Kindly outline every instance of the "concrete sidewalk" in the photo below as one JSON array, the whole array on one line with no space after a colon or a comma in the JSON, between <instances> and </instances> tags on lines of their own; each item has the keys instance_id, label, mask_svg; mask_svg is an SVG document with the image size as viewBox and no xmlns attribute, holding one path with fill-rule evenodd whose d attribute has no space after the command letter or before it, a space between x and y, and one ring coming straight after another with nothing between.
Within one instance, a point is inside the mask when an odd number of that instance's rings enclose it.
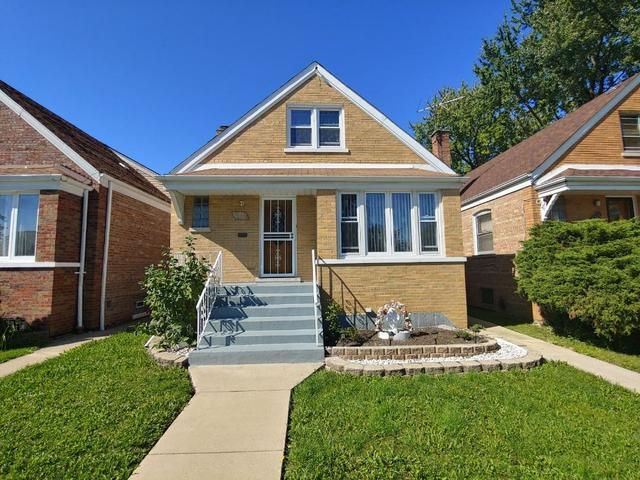
<instances>
[{"instance_id":1,"label":"concrete sidewalk","mask_svg":"<svg viewBox=\"0 0 640 480\"><path fill-rule=\"evenodd\" d=\"M199 479L209 478L222 479L280 479L285 445L291 389L323 365L322 363L308 364L270 364L246 365L194 366L189 369L196 393L189 403L145 458L130 479Z\"/></svg>"},{"instance_id":2,"label":"concrete sidewalk","mask_svg":"<svg viewBox=\"0 0 640 480\"><path fill-rule=\"evenodd\" d=\"M485 332L494 337L499 337L511 342L542 354L544 358L548 360L565 362L576 368L600 377L610 382L624 387L640 394L640 374L624 368L573 351L569 349L552 344L479 319L469 317L469 324L479 323L487 326Z\"/></svg>"},{"instance_id":3,"label":"concrete sidewalk","mask_svg":"<svg viewBox=\"0 0 640 480\"><path fill-rule=\"evenodd\" d=\"M54 340L45 347L39 349L31 353L8 361L0 364L0 378L11 374L28 366L40 363L60 355L60 354L90 341L106 338L112 334L123 330L126 326L102 331L87 332L82 334L73 334L65 335Z\"/></svg>"}]
</instances>

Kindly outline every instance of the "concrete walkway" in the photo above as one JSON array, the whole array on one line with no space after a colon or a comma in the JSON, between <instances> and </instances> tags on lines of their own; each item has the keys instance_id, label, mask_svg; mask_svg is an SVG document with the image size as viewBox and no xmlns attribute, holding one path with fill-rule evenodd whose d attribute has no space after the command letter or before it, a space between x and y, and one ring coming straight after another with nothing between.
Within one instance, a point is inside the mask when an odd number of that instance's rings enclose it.
<instances>
[{"instance_id":1,"label":"concrete walkway","mask_svg":"<svg viewBox=\"0 0 640 480\"><path fill-rule=\"evenodd\" d=\"M610 382L624 387L640 394L640 374L624 368L573 351L569 349L552 344L479 319L469 317L470 324L477 323L487 326L485 332L494 337L499 337L516 344L541 354L546 360L565 362L576 368L600 377Z\"/></svg>"},{"instance_id":2,"label":"concrete walkway","mask_svg":"<svg viewBox=\"0 0 640 480\"><path fill-rule=\"evenodd\" d=\"M195 366L189 369L196 393L187 406L176 419L134 472L131 478L136 480L147 479L243 479L280 480L286 437L291 389L323 365L319 363L309 364L282 364Z\"/></svg>"},{"instance_id":3,"label":"concrete walkway","mask_svg":"<svg viewBox=\"0 0 640 480\"><path fill-rule=\"evenodd\" d=\"M81 334L72 334L63 336L55 339L45 347L39 349L31 353L8 361L0 364L0 378L11 374L21 369L31 365L37 364L58 356L62 353L88 342L105 338L127 327L126 326L111 329L100 332L88 332Z\"/></svg>"}]
</instances>

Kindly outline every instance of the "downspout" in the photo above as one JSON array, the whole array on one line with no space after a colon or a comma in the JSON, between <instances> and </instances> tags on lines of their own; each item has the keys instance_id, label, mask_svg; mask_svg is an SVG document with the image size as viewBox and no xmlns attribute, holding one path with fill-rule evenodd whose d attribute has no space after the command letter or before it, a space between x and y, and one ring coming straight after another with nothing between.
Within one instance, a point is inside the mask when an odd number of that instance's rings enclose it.
<instances>
[{"instance_id":1,"label":"downspout","mask_svg":"<svg viewBox=\"0 0 640 480\"><path fill-rule=\"evenodd\" d=\"M89 191L84 189L83 196L82 219L80 252L80 265L78 273L77 310L77 331L83 331L83 287L85 271L86 241L88 207Z\"/></svg>"},{"instance_id":2,"label":"downspout","mask_svg":"<svg viewBox=\"0 0 640 480\"><path fill-rule=\"evenodd\" d=\"M99 327L100 331L103 331L105 327L105 310L106 290L106 286L108 266L108 255L111 218L112 196L112 183L110 179L107 184L108 191L106 215L105 227L102 271L101 286L100 309L100 322Z\"/></svg>"}]
</instances>

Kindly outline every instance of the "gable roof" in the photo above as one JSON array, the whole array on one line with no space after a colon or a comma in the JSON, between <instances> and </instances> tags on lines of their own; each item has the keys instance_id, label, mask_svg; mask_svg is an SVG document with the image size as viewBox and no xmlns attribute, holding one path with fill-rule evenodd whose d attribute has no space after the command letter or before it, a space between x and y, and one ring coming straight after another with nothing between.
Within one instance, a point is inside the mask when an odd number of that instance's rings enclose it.
<instances>
[{"instance_id":1,"label":"gable roof","mask_svg":"<svg viewBox=\"0 0 640 480\"><path fill-rule=\"evenodd\" d=\"M14 111L16 104L21 116L23 110L52 135L44 135L79 166L78 170L89 178L99 181L96 177L101 173L134 187L161 200L168 202L168 197L148 180L141 171L123 158L111 148L80 129L1 80L0 81L0 99ZM2 92L8 99L3 97Z\"/></svg>"},{"instance_id":2,"label":"gable roof","mask_svg":"<svg viewBox=\"0 0 640 480\"><path fill-rule=\"evenodd\" d=\"M314 76L320 76L331 86L360 108L389 131L416 154L437 171L446 174L455 175L455 172L375 107L339 80L318 62L313 62L268 97L207 143L174 168L170 173L175 174L187 173L192 170L203 160L248 127L257 119L267 112L308 80Z\"/></svg>"},{"instance_id":3,"label":"gable roof","mask_svg":"<svg viewBox=\"0 0 640 480\"><path fill-rule=\"evenodd\" d=\"M477 168L468 173L468 179L461 191L461 201L465 203L509 184L517 179L531 176L538 177L579 141L601 120L640 85L640 74L636 74L610 90L596 97L575 110Z\"/></svg>"}]
</instances>

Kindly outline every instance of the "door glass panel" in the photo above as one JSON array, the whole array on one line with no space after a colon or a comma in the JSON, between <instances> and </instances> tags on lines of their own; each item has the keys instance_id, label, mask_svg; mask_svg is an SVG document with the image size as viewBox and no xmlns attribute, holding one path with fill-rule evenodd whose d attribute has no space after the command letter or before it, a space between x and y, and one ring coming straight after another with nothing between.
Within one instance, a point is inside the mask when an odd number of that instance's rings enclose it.
<instances>
[{"instance_id":1,"label":"door glass panel","mask_svg":"<svg viewBox=\"0 0 640 480\"><path fill-rule=\"evenodd\" d=\"M293 268L293 244L294 240L293 223L293 200L275 200L264 200L263 209L263 230L262 234L263 238L262 242L263 248L263 266L262 270L264 275L290 275L294 273Z\"/></svg>"},{"instance_id":2,"label":"door glass panel","mask_svg":"<svg viewBox=\"0 0 640 480\"><path fill-rule=\"evenodd\" d=\"M31 256L35 255L36 231L37 221L38 205L39 195L19 195L16 235L15 256Z\"/></svg>"},{"instance_id":3,"label":"door glass panel","mask_svg":"<svg viewBox=\"0 0 640 480\"><path fill-rule=\"evenodd\" d=\"M366 193L367 237L368 252L386 252L386 242L385 233L386 229L385 212L385 193Z\"/></svg>"},{"instance_id":4,"label":"door glass panel","mask_svg":"<svg viewBox=\"0 0 640 480\"><path fill-rule=\"evenodd\" d=\"M411 231L411 193L392 193L393 226L394 251L399 252L408 252L412 251Z\"/></svg>"}]
</instances>

